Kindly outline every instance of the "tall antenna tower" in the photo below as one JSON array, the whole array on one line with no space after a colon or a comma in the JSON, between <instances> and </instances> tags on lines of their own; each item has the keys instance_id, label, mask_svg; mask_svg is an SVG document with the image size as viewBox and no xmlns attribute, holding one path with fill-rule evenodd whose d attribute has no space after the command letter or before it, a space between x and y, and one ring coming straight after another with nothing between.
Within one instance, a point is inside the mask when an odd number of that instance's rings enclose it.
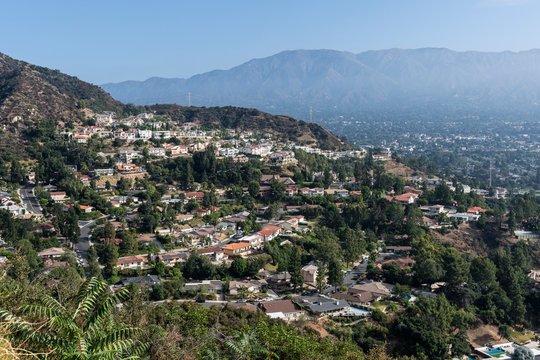
<instances>
[{"instance_id":1,"label":"tall antenna tower","mask_svg":"<svg viewBox=\"0 0 540 360\"><path fill-rule=\"evenodd\" d=\"M188 92L188 106L191 107L191 94L192 93Z\"/></svg>"},{"instance_id":2,"label":"tall antenna tower","mask_svg":"<svg viewBox=\"0 0 540 360\"><path fill-rule=\"evenodd\" d=\"M312 106L310 106L309 113L310 122L314 121L313 120L313 115Z\"/></svg>"},{"instance_id":3,"label":"tall antenna tower","mask_svg":"<svg viewBox=\"0 0 540 360\"><path fill-rule=\"evenodd\" d=\"M489 185L491 189L492 186L492 160L490 160L489 175Z\"/></svg>"}]
</instances>

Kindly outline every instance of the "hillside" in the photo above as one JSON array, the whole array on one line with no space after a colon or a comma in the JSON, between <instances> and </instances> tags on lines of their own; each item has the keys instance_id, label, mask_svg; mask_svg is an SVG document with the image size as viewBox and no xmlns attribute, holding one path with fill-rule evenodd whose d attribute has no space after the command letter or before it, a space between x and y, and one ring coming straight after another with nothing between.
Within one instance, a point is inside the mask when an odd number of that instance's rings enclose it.
<instances>
[{"instance_id":1,"label":"hillside","mask_svg":"<svg viewBox=\"0 0 540 360\"><path fill-rule=\"evenodd\" d=\"M540 50L495 53L479 52L459 52L437 48L408 50L394 49L364 52L358 54L329 50L305 50L285 51L269 57L252 60L228 70L216 70L184 79L151 78L145 81L132 81L104 84L103 88L120 100L141 104L169 103L186 104L189 91L193 103L199 106L232 105L254 107L274 113L284 113L305 119L309 117L309 107L322 114L362 114L383 119L405 111L413 114L420 110L446 110L456 114L471 111L490 111L515 110L524 113L538 113L540 100ZM325 121L318 116L320 122Z\"/></svg>"},{"instance_id":2,"label":"hillside","mask_svg":"<svg viewBox=\"0 0 540 360\"><path fill-rule=\"evenodd\" d=\"M121 109L122 104L113 98L99 87L79 80L75 77L64 74L58 71L30 64L23 61L15 60L4 54L0 53L0 125L4 131L9 131L15 136L11 137L3 137L3 140L20 138L22 129L35 125L35 121L46 119L53 119L60 122L67 121L75 121L82 118L84 113L90 114L94 111L111 110Z\"/></svg>"},{"instance_id":3,"label":"hillside","mask_svg":"<svg viewBox=\"0 0 540 360\"><path fill-rule=\"evenodd\" d=\"M198 107L184 107L176 105L154 105L150 107L156 114L167 115L173 120L183 122L193 122L202 125L214 125L241 130L262 131L274 134L280 137L284 140L288 140L310 144L316 144L324 149L335 148L348 148L350 146L342 141L336 136L317 124L294 119L288 116L273 115L254 109L241 108L232 106L204 108Z\"/></svg>"},{"instance_id":4,"label":"hillside","mask_svg":"<svg viewBox=\"0 0 540 360\"><path fill-rule=\"evenodd\" d=\"M60 72L13 59L0 53L0 129L12 136L2 136L0 145L12 144L25 139L25 129L35 126L36 122L45 119L54 119L59 126L69 121L76 122L93 116L95 112L106 110L128 113L137 112L136 108L130 105L125 105L114 99L101 88ZM196 122L202 125L217 125L235 129L265 131L278 135L283 139L295 140L300 139L306 144L316 144L324 148L343 148L348 146L337 137L317 124L299 121L287 116L276 116L256 110L236 107L210 108L183 107L175 105L156 105L140 111L153 110L156 114L167 115L172 119L183 122Z\"/></svg>"}]
</instances>

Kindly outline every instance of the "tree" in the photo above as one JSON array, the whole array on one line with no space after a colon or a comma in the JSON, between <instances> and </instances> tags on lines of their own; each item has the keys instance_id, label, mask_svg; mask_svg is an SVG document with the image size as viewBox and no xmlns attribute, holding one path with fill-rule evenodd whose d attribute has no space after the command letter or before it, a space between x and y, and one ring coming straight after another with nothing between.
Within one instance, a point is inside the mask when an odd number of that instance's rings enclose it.
<instances>
[{"instance_id":1,"label":"tree","mask_svg":"<svg viewBox=\"0 0 540 360\"><path fill-rule=\"evenodd\" d=\"M87 359L139 359L141 354L148 348L148 344L139 344L133 339L137 334L141 333L141 329L125 327L120 324L112 322L112 312L116 304L120 303L127 295L128 290L124 289L114 295L109 295L109 288L106 282L91 278L82 284L76 297L77 301L74 312L70 313L67 307L49 295L42 296L38 305L25 305L21 306L21 312L33 320L40 319L38 323L30 322L21 317L15 316L4 310L0 310L0 317L1 325L8 329L9 339L25 347L27 351L46 354L50 352L53 358L70 360Z\"/></svg>"},{"instance_id":2,"label":"tree","mask_svg":"<svg viewBox=\"0 0 540 360\"><path fill-rule=\"evenodd\" d=\"M362 254L366 248L366 243L364 239L360 230L355 230L347 228L344 233L342 237L343 249L343 254L344 260L347 265L359 259Z\"/></svg>"},{"instance_id":3,"label":"tree","mask_svg":"<svg viewBox=\"0 0 540 360\"><path fill-rule=\"evenodd\" d=\"M444 264L445 272L445 277L446 281L452 285L458 285L466 281L469 273L469 265L463 258L457 249L453 248L448 248L443 255Z\"/></svg>"},{"instance_id":4,"label":"tree","mask_svg":"<svg viewBox=\"0 0 540 360\"><path fill-rule=\"evenodd\" d=\"M103 231L103 235L105 242L112 242L115 240L116 236L116 231L113 225L108 221L107 221L104 226Z\"/></svg>"},{"instance_id":5,"label":"tree","mask_svg":"<svg viewBox=\"0 0 540 360\"><path fill-rule=\"evenodd\" d=\"M326 285L326 266L322 263L318 263L317 275L316 280L316 286L318 293L322 293Z\"/></svg>"},{"instance_id":6,"label":"tree","mask_svg":"<svg viewBox=\"0 0 540 360\"><path fill-rule=\"evenodd\" d=\"M88 251L88 273L89 273L91 277L95 277L101 280L102 278L101 270L98 263L97 258L96 246L91 246Z\"/></svg>"},{"instance_id":7,"label":"tree","mask_svg":"<svg viewBox=\"0 0 540 360\"><path fill-rule=\"evenodd\" d=\"M116 266L119 256L118 251L118 247L113 243L106 243L98 246L98 250L99 258L100 263L105 266L104 267L106 275L110 275Z\"/></svg>"},{"instance_id":8,"label":"tree","mask_svg":"<svg viewBox=\"0 0 540 360\"><path fill-rule=\"evenodd\" d=\"M254 198L258 196L260 191L260 186L258 182L254 180L251 180L248 185L248 189L250 196Z\"/></svg>"},{"instance_id":9,"label":"tree","mask_svg":"<svg viewBox=\"0 0 540 360\"><path fill-rule=\"evenodd\" d=\"M508 228L510 233L511 233L512 235L516 228L516 217L514 211L510 211L508 215Z\"/></svg>"},{"instance_id":10,"label":"tree","mask_svg":"<svg viewBox=\"0 0 540 360\"><path fill-rule=\"evenodd\" d=\"M269 195L271 200L276 201L278 201L282 199L285 195L286 186L282 183L280 183L277 179L273 179L270 183L270 190Z\"/></svg>"},{"instance_id":11,"label":"tree","mask_svg":"<svg viewBox=\"0 0 540 360\"><path fill-rule=\"evenodd\" d=\"M440 183L442 184L437 185L434 192L435 200L440 204L447 205L451 205L452 203L452 192L448 186L444 183Z\"/></svg>"},{"instance_id":12,"label":"tree","mask_svg":"<svg viewBox=\"0 0 540 360\"><path fill-rule=\"evenodd\" d=\"M240 333L233 338L225 341L225 346L232 355L234 359L241 360L245 360L261 358L272 358L268 349L260 344L258 341L255 333Z\"/></svg>"},{"instance_id":13,"label":"tree","mask_svg":"<svg viewBox=\"0 0 540 360\"><path fill-rule=\"evenodd\" d=\"M511 327L505 324L500 324L498 328L498 332L501 337L501 338L510 339L512 332L512 331Z\"/></svg>"},{"instance_id":14,"label":"tree","mask_svg":"<svg viewBox=\"0 0 540 360\"><path fill-rule=\"evenodd\" d=\"M487 223L487 217L485 213L482 213L479 218L477 222L477 226L481 229L485 228L485 227Z\"/></svg>"},{"instance_id":15,"label":"tree","mask_svg":"<svg viewBox=\"0 0 540 360\"><path fill-rule=\"evenodd\" d=\"M424 260L416 263L414 267L417 281L422 284L423 283L432 284L436 282L441 280L444 275L444 271L441 265L434 259L429 258L429 259Z\"/></svg>"},{"instance_id":16,"label":"tree","mask_svg":"<svg viewBox=\"0 0 540 360\"><path fill-rule=\"evenodd\" d=\"M159 276L164 276L166 272L166 268L165 264L161 261L157 261L154 266L154 269L158 275Z\"/></svg>"},{"instance_id":17,"label":"tree","mask_svg":"<svg viewBox=\"0 0 540 360\"><path fill-rule=\"evenodd\" d=\"M470 267L470 273L473 280L478 284L484 288L491 287L496 281L496 273L497 269L494 263L488 258L477 257L472 260Z\"/></svg>"},{"instance_id":18,"label":"tree","mask_svg":"<svg viewBox=\"0 0 540 360\"><path fill-rule=\"evenodd\" d=\"M268 207L263 214L262 217L269 220L274 219L276 219L279 215L279 207L278 205L274 203L269 206Z\"/></svg>"},{"instance_id":19,"label":"tree","mask_svg":"<svg viewBox=\"0 0 540 360\"><path fill-rule=\"evenodd\" d=\"M409 306L404 312L399 315L396 321L396 325L403 336L407 337L411 352L418 354L420 358L439 360L447 359L451 355L456 358L469 353L470 349L462 340L467 338L465 332L469 324L475 320L474 316L462 310L456 310L448 301L444 295L434 298L420 297L418 301L413 305Z\"/></svg>"},{"instance_id":20,"label":"tree","mask_svg":"<svg viewBox=\"0 0 540 360\"><path fill-rule=\"evenodd\" d=\"M126 179L128 178L121 177L118 181L116 185L116 188L120 194L124 195L130 190L132 182L131 179Z\"/></svg>"},{"instance_id":21,"label":"tree","mask_svg":"<svg viewBox=\"0 0 540 360\"><path fill-rule=\"evenodd\" d=\"M297 287L302 286L304 280L301 271L302 267L300 249L298 246L295 246L292 252L290 257L288 266L288 270L291 276L291 282L295 291Z\"/></svg>"},{"instance_id":22,"label":"tree","mask_svg":"<svg viewBox=\"0 0 540 360\"><path fill-rule=\"evenodd\" d=\"M519 346L521 347L516 347L513 354L511 359L514 360L534 360L535 358L533 353L530 349L523 347Z\"/></svg>"},{"instance_id":23,"label":"tree","mask_svg":"<svg viewBox=\"0 0 540 360\"><path fill-rule=\"evenodd\" d=\"M194 250L186 262L183 269L183 273L186 278L191 278L200 280L207 279L212 279L216 273L216 269L207 256L199 256Z\"/></svg>"},{"instance_id":24,"label":"tree","mask_svg":"<svg viewBox=\"0 0 540 360\"><path fill-rule=\"evenodd\" d=\"M25 179L25 175L22 167L20 162L17 160L13 160L11 163L10 174L10 178L12 183L23 184Z\"/></svg>"},{"instance_id":25,"label":"tree","mask_svg":"<svg viewBox=\"0 0 540 360\"><path fill-rule=\"evenodd\" d=\"M209 191L204 193L202 204L204 207L208 208L211 206L215 206L217 203L217 197L216 193L214 189L212 189Z\"/></svg>"},{"instance_id":26,"label":"tree","mask_svg":"<svg viewBox=\"0 0 540 360\"><path fill-rule=\"evenodd\" d=\"M123 231L120 236L122 240L120 244L120 249L123 254L132 254L136 252L138 248L138 242L134 233L130 231Z\"/></svg>"},{"instance_id":27,"label":"tree","mask_svg":"<svg viewBox=\"0 0 540 360\"><path fill-rule=\"evenodd\" d=\"M247 267L247 263L246 259L242 258L235 258L231 264L230 271L231 271L231 275L235 277L243 277L246 272Z\"/></svg>"},{"instance_id":28,"label":"tree","mask_svg":"<svg viewBox=\"0 0 540 360\"><path fill-rule=\"evenodd\" d=\"M338 286L340 288L343 284L343 275L341 262L337 259L334 259L329 262L328 269L328 283L333 286L336 290Z\"/></svg>"}]
</instances>

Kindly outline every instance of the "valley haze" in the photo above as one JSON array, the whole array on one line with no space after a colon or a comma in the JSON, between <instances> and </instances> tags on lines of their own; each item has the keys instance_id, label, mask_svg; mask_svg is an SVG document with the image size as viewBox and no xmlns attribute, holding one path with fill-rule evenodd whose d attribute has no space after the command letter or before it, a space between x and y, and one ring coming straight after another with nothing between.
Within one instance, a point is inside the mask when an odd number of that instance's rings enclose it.
<instances>
[{"instance_id":1,"label":"valley haze","mask_svg":"<svg viewBox=\"0 0 540 360\"><path fill-rule=\"evenodd\" d=\"M474 51L458 52L443 48L422 48L418 49L395 49L368 51L357 54L343 51L325 50L298 50L284 51L272 56L252 60L227 70L214 70L185 79L152 77L144 81L129 81L103 84L102 87L118 100L138 104L173 103L188 105L188 92L194 106L215 106L232 105L258 108L267 111L308 119L310 106L316 112L332 115L341 114L368 114L376 112L379 119L397 112L414 113L436 109L461 115L473 112L481 113L485 112L514 111L520 114L536 114L540 112L540 49L516 52L480 52Z\"/></svg>"}]
</instances>

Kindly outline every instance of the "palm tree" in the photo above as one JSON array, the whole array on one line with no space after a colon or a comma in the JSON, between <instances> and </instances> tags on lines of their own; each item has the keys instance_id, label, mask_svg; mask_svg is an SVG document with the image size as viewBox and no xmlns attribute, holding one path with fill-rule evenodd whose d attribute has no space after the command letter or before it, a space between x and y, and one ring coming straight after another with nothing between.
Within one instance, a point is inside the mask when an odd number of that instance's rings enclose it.
<instances>
[{"instance_id":1,"label":"palm tree","mask_svg":"<svg viewBox=\"0 0 540 360\"><path fill-rule=\"evenodd\" d=\"M241 333L237 335L232 339L226 340L224 344L227 349L233 354L234 358L240 360L244 360L255 359L261 357L269 358L272 357L276 357L274 353L271 352L266 348L259 343L254 332L249 333Z\"/></svg>"},{"instance_id":2,"label":"palm tree","mask_svg":"<svg viewBox=\"0 0 540 360\"><path fill-rule=\"evenodd\" d=\"M127 359L131 360L140 359L139 355L148 348L148 344L138 344L133 339L134 335L140 333L141 329L125 327L112 322L111 310L126 297L129 290L125 289L112 296L108 294L108 284L93 277L82 284L77 295L77 300L75 311L70 314L66 307L49 295L41 297L39 305L23 305L19 310L31 319L39 322L33 323L4 310L0 310L0 325L9 330L9 339L21 347L42 355L38 358L70 360Z\"/></svg>"}]
</instances>

